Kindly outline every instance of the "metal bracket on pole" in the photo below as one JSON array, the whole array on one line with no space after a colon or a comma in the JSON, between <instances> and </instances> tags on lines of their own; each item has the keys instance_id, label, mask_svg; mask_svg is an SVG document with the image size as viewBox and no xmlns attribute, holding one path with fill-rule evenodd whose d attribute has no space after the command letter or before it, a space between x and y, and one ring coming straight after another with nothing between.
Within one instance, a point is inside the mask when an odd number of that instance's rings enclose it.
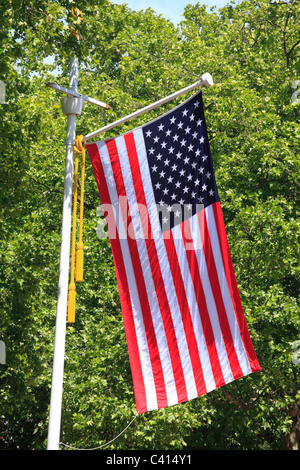
<instances>
[{"instance_id":1,"label":"metal bracket on pole","mask_svg":"<svg viewBox=\"0 0 300 470\"><path fill-rule=\"evenodd\" d=\"M54 89L61 92L76 98L78 98L84 101L86 101L90 103L106 109L109 109L109 105L106 104L93 98L91 98L85 95L83 95L75 91L50 82L47 82L45 85Z\"/></svg>"}]
</instances>

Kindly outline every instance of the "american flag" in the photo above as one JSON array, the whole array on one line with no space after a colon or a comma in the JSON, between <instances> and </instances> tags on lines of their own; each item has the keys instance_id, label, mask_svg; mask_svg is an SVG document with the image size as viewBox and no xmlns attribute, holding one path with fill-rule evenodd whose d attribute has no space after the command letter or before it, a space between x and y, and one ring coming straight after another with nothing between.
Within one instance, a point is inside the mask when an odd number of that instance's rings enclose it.
<instances>
[{"instance_id":1,"label":"american flag","mask_svg":"<svg viewBox=\"0 0 300 470\"><path fill-rule=\"evenodd\" d=\"M185 402L249 374L261 370L250 337L240 299L229 248L214 172L203 108L202 92L199 92L169 112L139 128L118 137L87 145L106 218L115 266L131 367L137 412L141 413Z\"/></svg>"}]
</instances>

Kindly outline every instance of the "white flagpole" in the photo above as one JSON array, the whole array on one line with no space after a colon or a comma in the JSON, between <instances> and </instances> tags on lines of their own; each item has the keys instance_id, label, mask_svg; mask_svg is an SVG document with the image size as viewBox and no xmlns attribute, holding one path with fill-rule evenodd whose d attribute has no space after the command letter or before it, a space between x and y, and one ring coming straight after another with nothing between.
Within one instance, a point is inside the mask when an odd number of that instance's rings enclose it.
<instances>
[{"instance_id":1,"label":"white flagpole","mask_svg":"<svg viewBox=\"0 0 300 470\"><path fill-rule=\"evenodd\" d=\"M68 292L70 247L70 236L71 232L73 177L74 148L76 137L76 118L81 112L84 101L80 98L72 97L62 98L62 105L64 114L67 114L67 135L65 143L66 148L65 161L65 171L61 242L59 274L56 320L55 340L51 394L47 450L59 450L61 418L61 412L63 385L64 361L66 329L66 319ZM76 92L78 87L78 60L71 57L71 62L69 80L69 87Z\"/></svg>"},{"instance_id":2,"label":"white flagpole","mask_svg":"<svg viewBox=\"0 0 300 470\"><path fill-rule=\"evenodd\" d=\"M196 88L203 85L209 87L213 85L213 79L209 73L205 73L200 80L178 91L149 105L126 116L93 132L88 134L83 137L83 141L86 141L115 127L146 112L151 110L175 98Z\"/></svg>"}]
</instances>

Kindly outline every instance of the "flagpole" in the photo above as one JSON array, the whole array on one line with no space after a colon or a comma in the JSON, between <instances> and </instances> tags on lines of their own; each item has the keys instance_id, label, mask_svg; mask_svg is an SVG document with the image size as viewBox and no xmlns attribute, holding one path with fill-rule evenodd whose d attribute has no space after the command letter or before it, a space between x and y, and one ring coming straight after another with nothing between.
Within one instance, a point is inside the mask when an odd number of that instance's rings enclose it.
<instances>
[{"instance_id":1,"label":"flagpole","mask_svg":"<svg viewBox=\"0 0 300 470\"><path fill-rule=\"evenodd\" d=\"M209 73L205 73L200 80L176 92L149 105L126 116L93 132L88 134L83 137L83 141L86 141L113 128L130 120L165 103L175 98L196 88L204 85L208 87L213 86L213 79Z\"/></svg>"},{"instance_id":2,"label":"flagpole","mask_svg":"<svg viewBox=\"0 0 300 470\"><path fill-rule=\"evenodd\" d=\"M72 97L62 98L62 105L63 111L67 116L67 132L66 141L64 189L60 259L57 305L53 368L51 392L48 437L47 450L59 450L61 419L61 412L63 385L64 361L66 329L66 320L69 274L70 240L72 213L73 168L74 158L74 148L76 136L76 117L81 114L82 107L84 102L81 98ZM71 58L69 81L69 88L77 93L78 85L78 60L75 58Z\"/></svg>"}]
</instances>

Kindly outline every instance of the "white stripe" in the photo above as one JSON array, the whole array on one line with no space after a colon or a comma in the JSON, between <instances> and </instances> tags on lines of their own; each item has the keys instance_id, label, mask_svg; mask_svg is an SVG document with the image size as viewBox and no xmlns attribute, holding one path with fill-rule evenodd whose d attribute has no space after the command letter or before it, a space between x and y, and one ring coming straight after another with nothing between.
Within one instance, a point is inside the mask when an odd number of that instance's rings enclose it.
<instances>
[{"instance_id":1,"label":"white stripe","mask_svg":"<svg viewBox=\"0 0 300 470\"><path fill-rule=\"evenodd\" d=\"M130 225L128 229L132 228L136 237L136 242L144 278L155 333L165 381L168 405L177 404L178 400L176 388L171 361L165 332L155 288L153 281L150 263L148 256L147 247L144 239L141 235L141 230L138 229L139 223ZM123 135L115 139L117 146L126 193L130 210L137 205L137 202L131 172L125 141Z\"/></svg>"},{"instance_id":2,"label":"white stripe","mask_svg":"<svg viewBox=\"0 0 300 470\"><path fill-rule=\"evenodd\" d=\"M148 209L151 208L151 228L153 231L153 235L162 276L171 313L182 366L189 400L198 396L190 355L178 301L168 257L162 235L152 186L142 129L138 129L133 132L140 166L144 192Z\"/></svg>"},{"instance_id":3,"label":"white stripe","mask_svg":"<svg viewBox=\"0 0 300 470\"><path fill-rule=\"evenodd\" d=\"M212 328L216 347L219 359L225 382L227 383L232 381L233 377L224 341L220 324L216 305L210 281L204 252L201 245L201 248L195 251L197 261L203 289L206 301L208 313L210 318ZM190 228L193 241L198 239L201 235L197 216L195 216L190 219Z\"/></svg>"},{"instance_id":4,"label":"white stripe","mask_svg":"<svg viewBox=\"0 0 300 470\"><path fill-rule=\"evenodd\" d=\"M219 280L220 287L229 324L235 348L240 365L244 375L251 373L251 369L244 346L237 321L229 289L222 258L217 232L214 215L213 207L210 206L205 209L207 223L210 236L211 244Z\"/></svg>"},{"instance_id":5,"label":"white stripe","mask_svg":"<svg viewBox=\"0 0 300 470\"><path fill-rule=\"evenodd\" d=\"M185 289L191 315L194 330L199 353L200 360L202 367L204 379L207 391L210 391L216 388L207 347L201 319L192 279L186 254L186 250L182 238L181 225L176 225L172 230L176 252L183 280L184 280Z\"/></svg>"},{"instance_id":6,"label":"white stripe","mask_svg":"<svg viewBox=\"0 0 300 470\"><path fill-rule=\"evenodd\" d=\"M130 292L130 297L132 306L134 322L136 333L145 388L147 405L147 410L152 410L157 409L157 405L156 394L154 393L155 387L149 352L148 347L145 329L141 312L141 307L137 289L133 267L127 240L124 236L120 241L120 242L128 284ZM113 206L119 210L119 202L109 156L107 148L104 142L97 143L107 183L111 202ZM122 217L117 217L116 222L118 226L118 231L125 231L123 223Z\"/></svg>"}]
</instances>

